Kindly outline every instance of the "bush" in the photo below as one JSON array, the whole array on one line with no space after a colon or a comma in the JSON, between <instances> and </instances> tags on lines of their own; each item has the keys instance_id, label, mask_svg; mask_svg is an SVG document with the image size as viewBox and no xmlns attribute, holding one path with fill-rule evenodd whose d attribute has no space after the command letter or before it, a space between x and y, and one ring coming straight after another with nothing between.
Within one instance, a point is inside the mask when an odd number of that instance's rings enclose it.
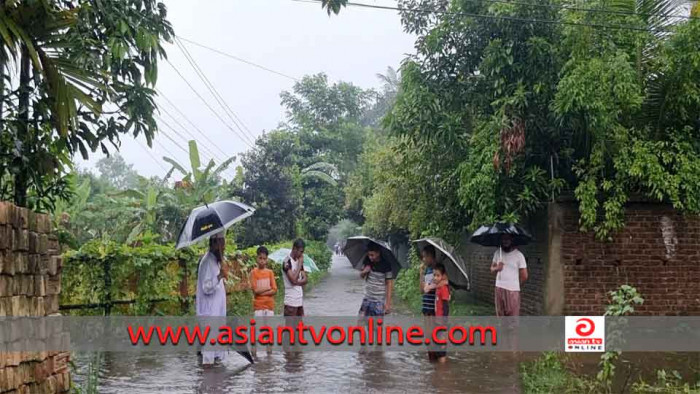
<instances>
[{"instance_id":1,"label":"bush","mask_svg":"<svg viewBox=\"0 0 700 394\"><path fill-rule=\"evenodd\" d=\"M318 267L322 272L328 271L330 268L332 260L332 251L326 246L325 242L319 241L306 241L305 253L309 255L314 261Z\"/></svg>"},{"instance_id":2,"label":"bush","mask_svg":"<svg viewBox=\"0 0 700 394\"><path fill-rule=\"evenodd\" d=\"M420 313L422 304L422 295L418 286L420 275L420 265L421 263L418 257L415 253L410 253L408 259L409 257L410 268L401 270L396 280L394 288L396 295L408 305L413 312Z\"/></svg>"},{"instance_id":3,"label":"bush","mask_svg":"<svg viewBox=\"0 0 700 394\"><path fill-rule=\"evenodd\" d=\"M595 383L577 377L573 374L565 367L562 356L550 352L544 354L534 361L521 364L521 376L523 387L523 392L528 393L590 393L597 392Z\"/></svg>"},{"instance_id":4,"label":"bush","mask_svg":"<svg viewBox=\"0 0 700 394\"><path fill-rule=\"evenodd\" d=\"M190 284L195 283L198 259L194 251L190 249L175 250L173 245L161 245L150 243L143 243L137 246L130 246L103 240L94 240L86 243L80 249L64 253L64 265L62 273L62 288L60 301L62 305L75 304L103 303L109 293L112 300L135 299L136 303L130 306L114 308L114 312L140 315L154 313L153 307L148 301L155 299L172 299L176 305L179 300L178 285L183 274L179 266L179 260L185 260ZM81 314L103 313L101 309L81 310ZM110 287L105 287L105 268L109 271L108 283Z\"/></svg>"}]
</instances>

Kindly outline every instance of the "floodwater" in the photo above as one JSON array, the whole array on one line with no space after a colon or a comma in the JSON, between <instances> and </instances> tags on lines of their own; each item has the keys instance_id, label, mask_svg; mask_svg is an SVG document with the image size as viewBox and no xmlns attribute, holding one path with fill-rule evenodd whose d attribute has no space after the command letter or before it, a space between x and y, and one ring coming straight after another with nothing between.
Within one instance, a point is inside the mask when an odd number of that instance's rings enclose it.
<instances>
[{"instance_id":1,"label":"floodwater","mask_svg":"<svg viewBox=\"0 0 700 394\"><path fill-rule=\"evenodd\" d=\"M226 393L249 392L310 392L317 393L340 392L347 393L394 392L516 393L520 391L516 359L504 359L502 354L487 352L462 352L451 354L446 364L429 363L426 353L410 352L363 353L343 352L309 352L290 354L275 352L269 355L259 350L257 363L252 365L232 352L221 367L204 370L198 363L196 354L156 354L106 353L100 370L99 393ZM346 258L335 256L329 274L305 296L305 313L310 316L356 316L363 296L363 283ZM402 313L398 304L395 313Z\"/></svg>"}]
</instances>

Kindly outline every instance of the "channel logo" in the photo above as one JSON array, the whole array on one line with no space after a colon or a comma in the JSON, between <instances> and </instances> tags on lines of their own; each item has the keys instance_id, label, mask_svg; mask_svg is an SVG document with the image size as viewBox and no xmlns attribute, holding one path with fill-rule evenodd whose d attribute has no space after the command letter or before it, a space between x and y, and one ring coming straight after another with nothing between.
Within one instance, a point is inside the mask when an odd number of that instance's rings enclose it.
<instances>
[{"instance_id":1,"label":"channel logo","mask_svg":"<svg viewBox=\"0 0 700 394\"><path fill-rule=\"evenodd\" d=\"M605 320L604 316L565 316L565 352L605 352Z\"/></svg>"}]
</instances>

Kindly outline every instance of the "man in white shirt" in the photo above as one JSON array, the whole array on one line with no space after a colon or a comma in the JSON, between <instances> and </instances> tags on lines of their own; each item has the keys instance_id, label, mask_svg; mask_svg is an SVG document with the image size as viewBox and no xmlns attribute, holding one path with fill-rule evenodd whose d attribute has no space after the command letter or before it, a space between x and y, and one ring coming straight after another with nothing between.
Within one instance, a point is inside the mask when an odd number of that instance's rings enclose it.
<instances>
[{"instance_id":1,"label":"man in white shirt","mask_svg":"<svg viewBox=\"0 0 700 394\"><path fill-rule=\"evenodd\" d=\"M521 284L527 280L528 276L526 261L522 253L513 246L512 241L512 236L508 234L504 234L501 238L501 247L495 252L490 270L496 274L495 293L495 307L497 316L519 316L520 310L520 290Z\"/></svg>"}]
</instances>

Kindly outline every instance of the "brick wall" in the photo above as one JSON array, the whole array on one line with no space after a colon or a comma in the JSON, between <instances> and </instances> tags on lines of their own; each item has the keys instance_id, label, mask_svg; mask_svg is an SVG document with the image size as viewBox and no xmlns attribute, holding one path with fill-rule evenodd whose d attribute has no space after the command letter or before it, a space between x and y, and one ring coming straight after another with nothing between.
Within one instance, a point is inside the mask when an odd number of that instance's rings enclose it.
<instances>
[{"instance_id":1,"label":"brick wall","mask_svg":"<svg viewBox=\"0 0 700 394\"><path fill-rule=\"evenodd\" d=\"M593 314L602 314L607 300L607 293L624 284L632 285L641 293L645 300L644 304L636 309L639 315L700 315L700 218L681 215L666 205L647 203L633 203L626 208L625 227L620 233L616 234L612 243L597 242L592 234L577 232L578 218L577 206L572 203L562 204L564 234L562 238L561 254L564 276L564 313L572 315Z\"/></svg>"},{"instance_id":2,"label":"brick wall","mask_svg":"<svg viewBox=\"0 0 700 394\"><path fill-rule=\"evenodd\" d=\"M578 205L573 202L555 202L523 225L533 233L536 242L520 248L527 260L530 279L522 288L521 315L565 314L570 315L602 314L608 301L607 294L625 283L636 287L646 302L636 310L639 315L700 315L700 217L681 215L669 206L655 203L633 203L626 206L625 227L610 243L597 241L593 234L579 232ZM476 300L493 304L494 277L488 269L495 249L470 244L466 235L459 251L469 267L472 291Z\"/></svg>"},{"instance_id":3,"label":"brick wall","mask_svg":"<svg viewBox=\"0 0 700 394\"><path fill-rule=\"evenodd\" d=\"M48 316L57 313L60 289L60 274L62 262L56 237L51 234L51 223L48 216L35 213L8 203L0 202L0 316ZM70 385L70 378L68 366L69 353L65 352L3 352L4 345L0 336L0 393L47 393L68 392Z\"/></svg>"}]
</instances>

